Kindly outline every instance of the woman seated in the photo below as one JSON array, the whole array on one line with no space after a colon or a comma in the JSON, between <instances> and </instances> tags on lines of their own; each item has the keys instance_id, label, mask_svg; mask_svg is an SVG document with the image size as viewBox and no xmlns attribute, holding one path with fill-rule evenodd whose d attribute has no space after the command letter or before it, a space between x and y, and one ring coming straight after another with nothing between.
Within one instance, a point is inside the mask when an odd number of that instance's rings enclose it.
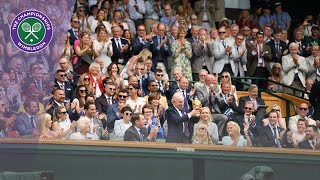
<instances>
[{"instance_id":1,"label":"woman seated","mask_svg":"<svg viewBox=\"0 0 320 180\"><path fill-rule=\"evenodd\" d=\"M33 133L33 137L36 137L44 139L54 139L58 138L55 133L51 130L52 124L51 114L45 113L40 115L39 115L37 120L36 123L36 128L34 132Z\"/></svg>"},{"instance_id":2,"label":"woman seated","mask_svg":"<svg viewBox=\"0 0 320 180\"><path fill-rule=\"evenodd\" d=\"M286 142L290 143L287 141L289 141L293 143L293 147L298 148L299 141L300 142L304 140L305 140L306 135L305 131L306 131L307 124L305 120L303 119L299 119L297 123L297 127L298 131L291 131L287 132L287 139L283 141Z\"/></svg>"},{"instance_id":3,"label":"woman seated","mask_svg":"<svg viewBox=\"0 0 320 180\"><path fill-rule=\"evenodd\" d=\"M80 117L78 121L77 122L77 132L73 133L70 135L70 139L75 140L99 140L99 138L96 132L96 125L93 130L94 132L94 134L91 134L89 133L91 129L90 126L90 119L88 117L84 116L85 117Z\"/></svg>"},{"instance_id":4,"label":"woman seated","mask_svg":"<svg viewBox=\"0 0 320 180\"><path fill-rule=\"evenodd\" d=\"M75 98L74 98L72 103L76 104L76 108L75 106L76 111L80 114L83 114L84 110L84 105L86 102L86 97L88 92L85 86L84 85L80 85L78 86L77 87L75 93Z\"/></svg>"},{"instance_id":5,"label":"woman seated","mask_svg":"<svg viewBox=\"0 0 320 180\"><path fill-rule=\"evenodd\" d=\"M223 145L234 146L251 146L251 141L248 134L249 125L247 125L244 127L244 131L246 139L240 134L240 129L239 125L235 122L233 121L231 121L227 123L227 131L229 135L222 138L222 143Z\"/></svg>"},{"instance_id":6,"label":"woman seated","mask_svg":"<svg viewBox=\"0 0 320 180\"><path fill-rule=\"evenodd\" d=\"M89 73L85 73L81 75L78 80L77 86L84 85L87 90L88 90L88 94L93 95L95 95L95 90L92 86L93 83L92 83L90 78L88 74Z\"/></svg>"},{"instance_id":7,"label":"woman seated","mask_svg":"<svg viewBox=\"0 0 320 180\"><path fill-rule=\"evenodd\" d=\"M279 117L278 126L284 129L286 129L286 122L285 118L282 118L282 114L281 107L277 104L273 104L275 105L272 105L270 112L272 111L276 111L278 113ZM262 120L263 126L267 126L269 123L269 122L268 118L266 118Z\"/></svg>"},{"instance_id":8,"label":"woman seated","mask_svg":"<svg viewBox=\"0 0 320 180\"><path fill-rule=\"evenodd\" d=\"M202 124L196 128L194 132L194 136L192 140L192 143L195 144L213 144L213 140L211 138L208 128L208 126L204 124Z\"/></svg>"},{"instance_id":9,"label":"woman seated","mask_svg":"<svg viewBox=\"0 0 320 180\"><path fill-rule=\"evenodd\" d=\"M109 77L116 86L117 89L122 89L123 85L124 78L120 75L120 71L118 65L114 62L110 64L107 68L107 73L106 71L107 75L105 76Z\"/></svg>"},{"instance_id":10,"label":"woman seated","mask_svg":"<svg viewBox=\"0 0 320 180\"><path fill-rule=\"evenodd\" d=\"M132 126L132 124L130 120L133 113L131 108L127 106L126 106L121 109L121 115L123 118L119 120L116 120L114 126L114 130L113 135L109 138L112 139L116 139L123 140L124 134L127 129L131 126Z\"/></svg>"},{"instance_id":11,"label":"woman seated","mask_svg":"<svg viewBox=\"0 0 320 180\"><path fill-rule=\"evenodd\" d=\"M59 136L58 135L62 138L68 137L71 134L72 130L72 124L68 114L66 108L62 106L58 106L54 111L53 116L53 120L55 125L58 125L58 127L55 126L54 129L54 130L57 134L55 135ZM63 135L63 137L60 136Z\"/></svg>"},{"instance_id":12,"label":"woman seated","mask_svg":"<svg viewBox=\"0 0 320 180\"><path fill-rule=\"evenodd\" d=\"M268 77L268 79L276 82L281 83L282 81L283 75L282 77L281 70L281 64L279 63L275 63L272 67L271 74L272 75ZM275 93L279 93L283 92L283 86L280 85L269 81L268 84L268 91Z\"/></svg>"},{"instance_id":13,"label":"woman seated","mask_svg":"<svg viewBox=\"0 0 320 180\"><path fill-rule=\"evenodd\" d=\"M223 73L222 71L221 78L219 88L219 93L222 92L221 88L221 84L225 83L229 83L231 85L231 89L230 94L234 96L235 99L238 106L238 98L236 88L233 84L232 86L231 76L229 72L224 71Z\"/></svg>"},{"instance_id":14,"label":"woman seated","mask_svg":"<svg viewBox=\"0 0 320 180\"><path fill-rule=\"evenodd\" d=\"M198 133L201 126L204 125L207 127L205 128L208 134L211 141L213 141L209 144L215 144L219 141L218 128L216 124L212 122L212 118L210 110L208 107L203 107L201 110L200 118L198 123L194 125L194 134L192 140L193 143L199 142L199 140L196 133ZM202 133L201 133L202 135L204 134Z\"/></svg>"}]
</instances>

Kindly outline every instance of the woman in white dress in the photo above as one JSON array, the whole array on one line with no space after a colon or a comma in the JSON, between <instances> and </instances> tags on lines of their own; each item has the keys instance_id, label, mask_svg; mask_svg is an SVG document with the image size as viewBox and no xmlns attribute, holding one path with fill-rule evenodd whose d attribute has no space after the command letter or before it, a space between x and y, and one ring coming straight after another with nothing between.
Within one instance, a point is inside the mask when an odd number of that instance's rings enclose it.
<instances>
[{"instance_id":1,"label":"woman in white dress","mask_svg":"<svg viewBox=\"0 0 320 180\"><path fill-rule=\"evenodd\" d=\"M105 11L102 9L101 8L98 12L97 17L97 19L92 21L91 22L90 26L91 34L95 34L96 28L99 24L103 24L106 29L109 35L110 33L111 35L111 24L107 21L105 21Z\"/></svg>"},{"instance_id":2,"label":"woman in white dress","mask_svg":"<svg viewBox=\"0 0 320 180\"><path fill-rule=\"evenodd\" d=\"M135 84L130 84L129 87L129 92L130 96L129 98L126 102L131 108L136 113L140 113L142 112L142 108L146 103L145 99L142 97L138 97L138 92L140 88L139 85Z\"/></svg>"},{"instance_id":3,"label":"woman in white dress","mask_svg":"<svg viewBox=\"0 0 320 180\"><path fill-rule=\"evenodd\" d=\"M112 44L108 37L108 34L106 29L104 28L100 28L97 33L97 38L98 39L94 40L93 45L94 49L98 52L99 56L97 56L103 60L104 67L102 67L102 71L105 72L107 67L111 64L111 57L113 53Z\"/></svg>"}]
</instances>

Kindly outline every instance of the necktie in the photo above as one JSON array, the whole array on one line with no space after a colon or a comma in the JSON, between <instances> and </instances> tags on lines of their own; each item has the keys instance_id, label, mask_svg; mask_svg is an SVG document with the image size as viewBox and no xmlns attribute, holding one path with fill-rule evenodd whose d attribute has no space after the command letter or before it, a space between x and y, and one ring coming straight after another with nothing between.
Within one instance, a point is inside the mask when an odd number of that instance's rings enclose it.
<instances>
[{"instance_id":1,"label":"necktie","mask_svg":"<svg viewBox=\"0 0 320 180\"><path fill-rule=\"evenodd\" d=\"M62 84L61 83L60 88L64 90L64 85Z\"/></svg>"},{"instance_id":2,"label":"necktie","mask_svg":"<svg viewBox=\"0 0 320 180\"><path fill-rule=\"evenodd\" d=\"M4 88L5 94L6 96L8 93L8 88Z\"/></svg>"},{"instance_id":3,"label":"necktie","mask_svg":"<svg viewBox=\"0 0 320 180\"><path fill-rule=\"evenodd\" d=\"M39 90L42 90L40 81L36 81L36 85Z\"/></svg>"},{"instance_id":4,"label":"necktie","mask_svg":"<svg viewBox=\"0 0 320 180\"><path fill-rule=\"evenodd\" d=\"M274 139L278 139L277 136L277 131L276 127L273 128L274 134Z\"/></svg>"},{"instance_id":5,"label":"necktie","mask_svg":"<svg viewBox=\"0 0 320 180\"><path fill-rule=\"evenodd\" d=\"M110 97L108 98L107 98L109 106L110 105L112 105L112 101Z\"/></svg>"},{"instance_id":6,"label":"necktie","mask_svg":"<svg viewBox=\"0 0 320 180\"><path fill-rule=\"evenodd\" d=\"M160 81L156 82L158 83L158 88L161 89L161 82Z\"/></svg>"},{"instance_id":7,"label":"necktie","mask_svg":"<svg viewBox=\"0 0 320 180\"><path fill-rule=\"evenodd\" d=\"M189 137L190 134L188 126L188 122L183 122L183 132L185 136ZM184 113L182 110L181 110L180 110L183 117Z\"/></svg>"},{"instance_id":8,"label":"necktie","mask_svg":"<svg viewBox=\"0 0 320 180\"><path fill-rule=\"evenodd\" d=\"M224 40L223 39L222 43L224 47L225 49L226 47L226 45Z\"/></svg>"},{"instance_id":9,"label":"necktie","mask_svg":"<svg viewBox=\"0 0 320 180\"><path fill-rule=\"evenodd\" d=\"M313 150L314 149L315 143L313 140L311 143L312 145Z\"/></svg>"},{"instance_id":10,"label":"necktie","mask_svg":"<svg viewBox=\"0 0 320 180\"><path fill-rule=\"evenodd\" d=\"M75 37L78 39L78 31L76 29L74 32Z\"/></svg>"},{"instance_id":11,"label":"necktie","mask_svg":"<svg viewBox=\"0 0 320 180\"><path fill-rule=\"evenodd\" d=\"M32 128L35 128L34 123L34 117L32 115L30 118Z\"/></svg>"},{"instance_id":12,"label":"necktie","mask_svg":"<svg viewBox=\"0 0 320 180\"><path fill-rule=\"evenodd\" d=\"M121 50L121 44L120 39L117 39L117 46L120 53Z\"/></svg>"},{"instance_id":13,"label":"necktie","mask_svg":"<svg viewBox=\"0 0 320 180\"><path fill-rule=\"evenodd\" d=\"M139 130L140 134L139 132L140 141L143 141L144 137L144 136L141 129Z\"/></svg>"}]
</instances>

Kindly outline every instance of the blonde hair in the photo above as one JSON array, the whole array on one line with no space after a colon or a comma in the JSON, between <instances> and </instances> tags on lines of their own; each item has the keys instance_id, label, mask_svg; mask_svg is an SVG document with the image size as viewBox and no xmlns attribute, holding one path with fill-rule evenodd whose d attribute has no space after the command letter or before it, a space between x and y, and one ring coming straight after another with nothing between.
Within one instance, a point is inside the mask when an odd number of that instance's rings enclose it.
<instances>
[{"instance_id":1,"label":"blonde hair","mask_svg":"<svg viewBox=\"0 0 320 180\"><path fill-rule=\"evenodd\" d=\"M237 136L240 136L240 127L237 123L233 121L229 121L227 124L227 127L230 126L234 127L235 132Z\"/></svg>"},{"instance_id":2,"label":"blonde hair","mask_svg":"<svg viewBox=\"0 0 320 180\"><path fill-rule=\"evenodd\" d=\"M198 141L198 144L205 144L205 143L209 144L213 144L212 139L209 133L208 126L204 124L201 124L197 129L195 135L195 140ZM200 142L199 140L200 136L199 136L201 129L202 129L205 128L207 132L206 135L207 136L203 139L202 140L204 141Z\"/></svg>"},{"instance_id":3,"label":"blonde hair","mask_svg":"<svg viewBox=\"0 0 320 180\"><path fill-rule=\"evenodd\" d=\"M222 74L226 74L229 78L227 82L229 84L232 86L231 76L229 72L225 71L223 72L222 73ZM220 84L222 84L222 80L223 78L220 79Z\"/></svg>"},{"instance_id":4,"label":"blonde hair","mask_svg":"<svg viewBox=\"0 0 320 180\"><path fill-rule=\"evenodd\" d=\"M202 109L201 107L201 112L205 110L207 110L209 113L209 121L208 121L209 123L212 119L212 115L210 110L209 107L203 107ZM201 117L200 120L201 122Z\"/></svg>"},{"instance_id":5,"label":"blonde hair","mask_svg":"<svg viewBox=\"0 0 320 180\"><path fill-rule=\"evenodd\" d=\"M143 62L148 59L152 58L152 53L147 49L143 49L137 56L138 61L140 59L144 60L143 61Z\"/></svg>"},{"instance_id":6,"label":"blonde hair","mask_svg":"<svg viewBox=\"0 0 320 180\"><path fill-rule=\"evenodd\" d=\"M40 115L39 115L37 123L37 130L41 135L46 134L48 134L48 130L49 131L47 127L46 128L46 123L51 120L51 115L47 113L45 113Z\"/></svg>"},{"instance_id":7,"label":"blonde hair","mask_svg":"<svg viewBox=\"0 0 320 180\"><path fill-rule=\"evenodd\" d=\"M89 67L89 72L90 74L92 70L95 66L97 68L99 72L101 71L100 66L100 64L96 62L92 62Z\"/></svg>"}]
</instances>

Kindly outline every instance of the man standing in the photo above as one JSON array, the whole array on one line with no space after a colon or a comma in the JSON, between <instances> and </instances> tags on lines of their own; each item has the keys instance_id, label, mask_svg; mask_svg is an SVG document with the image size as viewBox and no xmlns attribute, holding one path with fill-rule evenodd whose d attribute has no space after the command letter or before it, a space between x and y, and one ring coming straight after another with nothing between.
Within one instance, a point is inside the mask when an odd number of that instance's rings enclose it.
<instances>
[{"instance_id":1,"label":"man standing","mask_svg":"<svg viewBox=\"0 0 320 180\"><path fill-rule=\"evenodd\" d=\"M132 51L131 49L132 55L136 55L140 53L145 48L150 50L150 39L147 38L146 33L146 27L142 24L140 24L137 28L137 37L135 37L132 41Z\"/></svg>"},{"instance_id":2,"label":"man standing","mask_svg":"<svg viewBox=\"0 0 320 180\"><path fill-rule=\"evenodd\" d=\"M160 69L166 74L167 74L168 64L167 58L172 55L172 53L169 42L165 34L166 30L166 28L165 24L161 23L159 23L157 28L158 30L158 35L153 37L152 38L151 53L152 51L153 57L152 55L153 66L153 70Z\"/></svg>"},{"instance_id":3,"label":"man standing","mask_svg":"<svg viewBox=\"0 0 320 180\"><path fill-rule=\"evenodd\" d=\"M146 129L144 124L145 120L143 115L140 113L136 113L132 115L131 120L132 126L127 129L124 134L124 141L145 141L154 142L156 139L158 131L158 127L155 127L151 129L149 134L148 135L148 130Z\"/></svg>"},{"instance_id":4,"label":"man standing","mask_svg":"<svg viewBox=\"0 0 320 180\"><path fill-rule=\"evenodd\" d=\"M284 73L283 76L283 82L285 85L293 87L299 89L304 90L305 86L306 73L308 72L308 69L306 61L304 57L300 56L297 54L299 46L295 43L290 43L289 48L290 54L287 55L282 57L282 65ZM294 93L291 89L287 88L285 88L285 93L293 94L294 95L301 97L302 93L297 91Z\"/></svg>"},{"instance_id":5,"label":"man standing","mask_svg":"<svg viewBox=\"0 0 320 180\"><path fill-rule=\"evenodd\" d=\"M180 143L191 143L192 129L188 127L190 127L191 123L190 121L191 117L194 117L201 112L197 109L193 109L190 113L186 113L183 109L184 105L184 99L183 95L179 92L178 92L173 95L172 100L172 106L168 106L170 107L166 110L166 114L168 125L168 134L166 140L166 142Z\"/></svg>"},{"instance_id":6,"label":"man standing","mask_svg":"<svg viewBox=\"0 0 320 180\"><path fill-rule=\"evenodd\" d=\"M194 7L196 8L194 8L199 19L198 21L198 25L203 27L207 29L208 32L212 27L215 27L214 14L216 9L217 9L216 5L216 1L208 0L200 0L196 2L195 1Z\"/></svg>"},{"instance_id":7,"label":"man standing","mask_svg":"<svg viewBox=\"0 0 320 180\"><path fill-rule=\"evenodd\" d=\"M55 85L55 86L61 88L59 89L63 89L65 93L65 97L66 97L72 101L74 97L74 90L72 86L68 83L66 82L66 78L67 74L62 70L57 70L56 74Z\"/></svg>"},{"instance_id":8,"label":"man standing","mask_svg":"<svg viewBox=\"0 0 320 180\"><path fill-rule=\"evenodd\" d=\"M280 63L281 65L281 59L284 53L287 49L286 47L286 43L285 42L281 40L282 34L282 32L278 30L276 30L273 36L274 36L274 39L271 40L266 44L269 45L271 49L272 59L270 63L270 65L271 69L275 62L276 63Z\"/></svg>"},{"instance_id":9,"label":"man standing","mask_svg":"<svg viewBox=\"0 0 320 180\"><path fill-rule=\"evenodd\" d=\"M122 70L125 64L128 62L130 53L128 41L126 39L122 38L120 34L122 30L121 29L119 26L113 26L112 29L113 38L110 40L112 41L113 55L111 56L111 60L119 65L120 70Z\"/></svg>"},{"instance_id":10,"label":"man standing","mask_svg":"<svg viewBox=\"0 0 320 180\"><path fill-rule=\"evenodd\" d=\"M79 34L80 36L79 30L80 26L80 22L77 16L72 16L70 23L71 23L71 29L68 30L68 34L70 38L70 45L72 46L74 45L74 41L77 39L79 39Z\"/></svg>"}]
</instances>

